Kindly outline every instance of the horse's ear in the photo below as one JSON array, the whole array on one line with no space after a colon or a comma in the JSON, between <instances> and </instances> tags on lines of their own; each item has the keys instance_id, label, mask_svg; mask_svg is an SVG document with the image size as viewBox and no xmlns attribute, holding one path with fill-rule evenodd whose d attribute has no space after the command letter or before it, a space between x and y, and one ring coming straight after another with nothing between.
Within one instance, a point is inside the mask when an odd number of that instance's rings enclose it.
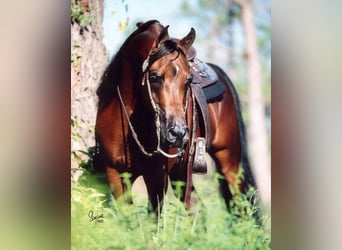
<instances>
[{"instance_id":1,"label":"horse's ear","mask_svg":"<svg viewBox=\"0 0 342 250\"><path fill-rule=\"evenodd\" d=\"M157 42L156 46L157 46L162 43L169 39L170 38L168 32L169 25L167 25L162 31L159 36L157 40Z\"/></svg>"},{"instance_id":2,"label":"horse's ear","mask_svg":"<svg viewBox=\"0 0 342 250\"><path fill-rule=\"evenodd\" d=\"M180 44L187 50L189 50L192 45L194 41L196 36L196 33L194 29L195 28L191 28L190 32L182 39L181 38Z\"/></svg>"},{"instance_id":3,"label":"horse's ear","mask_svg":"<svg viewBox=\"0 0 342 250\"><path fill-rule=\"evenodd\" d=\"M139 28L145 23L141 22L137 22L139 23L136 23L137 28Z\"/></svg>"}]
</instances>

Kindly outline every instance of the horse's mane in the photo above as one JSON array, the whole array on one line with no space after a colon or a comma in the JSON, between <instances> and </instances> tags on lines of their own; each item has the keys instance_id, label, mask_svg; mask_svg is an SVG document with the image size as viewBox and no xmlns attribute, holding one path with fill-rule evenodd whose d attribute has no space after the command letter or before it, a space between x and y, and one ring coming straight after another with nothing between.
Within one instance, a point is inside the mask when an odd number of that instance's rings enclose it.
<instances>
[{"instance_id":1,"label":"horse's mane","mask_svg":"<svg viewBox=\"0 0 342 250\"><path fill-rule=\"evenodd\" d=\"M151 24L158 23L162 27L158 20L151 20L138 25L138 29L133 32L126 40L105 70L101 78L101 80L96 92L98 96L100 102L105 106L109 105L115 95L116 87L120 82L122 78L123 69L122 68L123 66L124 52L126 48L133 38L140 33L146 31Z\"/></svg>"}]
</instances>

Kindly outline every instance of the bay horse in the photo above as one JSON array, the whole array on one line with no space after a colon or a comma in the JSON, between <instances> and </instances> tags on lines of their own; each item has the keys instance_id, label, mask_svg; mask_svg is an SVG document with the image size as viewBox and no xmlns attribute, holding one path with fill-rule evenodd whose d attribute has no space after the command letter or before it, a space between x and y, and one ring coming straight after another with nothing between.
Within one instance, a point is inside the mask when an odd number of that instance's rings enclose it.
<instances>
[{"instance_id":1,"label":"bay horse","mask_svg":"<svg viewBox=\"0 0 342 250\"><path fill-rule=\"evenodd\" d=\"M182 39L169 38L168 26L165 27L155 19L144 23L138 23L137 28L125 41L103 74L97 93L99 99L95 130L96 148L94 167L105 171L107 180L114 198L120 197L129 187L123 179L122 173L130 173L131 184L137 177L142 176L146 185L149 199L149 209L156 212L160 209L164 195L168 187L168 177L172 181L184 181L180 198L189 209L195 202L191 193L195 191L191 178L197 149L196 138L204 138L205 148L216 164L218 172L225 177L220 182L220 190L227 205L233 196L230 187L235 186L245 194L250 186L255 187L255 182L249 166L245 131L238 96L231 81L221 68L213 64L205 64L195 58L195 50L192 45L195 39L195 30L193 29ZM220 82L224 92L210 100L206 100L204 104L196 98L196 92L203 97L202 89L199 84L194 84L200 70L210 71L207 80L213 75L217 76L216 82ZM240 162L242 167L242 175L238 176ZM200 150L203 157L203 146Z\"/></svg>"}]
</instances>

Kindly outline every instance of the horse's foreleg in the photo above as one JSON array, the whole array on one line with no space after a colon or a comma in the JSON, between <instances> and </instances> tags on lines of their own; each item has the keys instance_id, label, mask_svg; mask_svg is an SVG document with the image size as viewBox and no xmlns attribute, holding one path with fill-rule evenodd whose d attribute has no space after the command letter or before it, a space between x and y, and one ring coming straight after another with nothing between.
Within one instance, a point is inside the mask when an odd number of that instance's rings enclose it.
<instances>
[{"instance_id":1,"label":"horse's foreleg","mask_svg":"<svg viewBox=\"0 0 342 250\"><path fill-rule=\"evenodd\" d=\"M171 185L176 196L176 197L180 199L180 201L184 203L186 207L190 212L190 214L194 214L195 212L193 211L199 203L202 207L204 207L201 200L198 195L192 181L192 177L190 181L187 178L186 167L182 166L178 166L176 167L170 171L170 177L172 185ZM189 190L189 194L186 193L187 186L185 185L190 185ZM188 181L192 183L188 184L187 183L189 182Z\"/></svg>"},{"instance_id":2,"label":"horse's foreleg","mask_svg":"<svg viewBox=\"0 0 342 250\"><path fill-rule=\"evenodd\" d=\"M164 195L167 191L168 183L168 179L167 175L163 170L162 168L155 169L154 170L144 174L143 176L146 186L148 194L149 200L149 210L154 212L159 213L161 212Z\"/></svg>"},{"instance_id":3,"label":"horse's foreleg","mask_svg":"<svg viewBox=\"0 0 342 250\"><path fill-rule=\"evenodd\" d=\"M130 187L124 182L120 173L117 169L106 167L106 175L108 183L110 187L111 192L113 195L115 199L117 199L124 193L131 190L128 190ZM131 203L132 203L132 200L130 196L127 196L125 200L126 202ZM127 180L130 182L133 180Z\"/></svg>"}]
</instances>

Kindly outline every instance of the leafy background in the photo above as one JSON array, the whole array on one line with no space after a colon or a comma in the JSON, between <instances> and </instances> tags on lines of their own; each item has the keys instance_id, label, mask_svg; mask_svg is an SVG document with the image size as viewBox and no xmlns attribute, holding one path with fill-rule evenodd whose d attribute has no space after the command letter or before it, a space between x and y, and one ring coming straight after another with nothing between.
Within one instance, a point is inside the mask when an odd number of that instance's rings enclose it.
<instances>
[{"instance_id":1,"label":"leafy background","mask_svg":"<svg viewBox=\"0 0 342 250\"><path fill-rule=\"evenodd\" d=\"M215 173L213 163L209 160L210 170L206 176L194 176L194 181L204 206L196 207L194 216L190 216L172 192L168 192L164 201L164 208L161 215L157 216L147 213L147 199L143 181L139 179L133 186L134 205L128 205L120 200L115 201L110 194L104 175L93 171L91 158L94 148L94 128L97 102L95 91L105 67L117 48L134 28L136 22L143 20L136 13L145 13L145 19L158 19L163 23L173 23L173 27L179 27L179 31L171 28L172 35L183 36L187 33L190 26L198 27L196 47L200 47L199 56L216 62L227 71L236 84L243 107L248 105L247 91L246 68L244 58L243 39L239 8L233 8L228 19L224 1L175 1L172 6L179 6L169 15L171 8L161 6L156 13L149 6L156 4L156 1L133 3L129 1L84 1L72 0L71 5L71 29L72 33L71 46L71 101L71 160L72 164L71 201L71 249L269 249L271 240L270 233L271 221L269 212L271 207L266 203L261 226L258 226L250 215L256 208L250 205L246 196L240 195L232 203L231 213L228 213L219 194L217 184L219 176ZM259 45L265 79L263 90L266 102L266 108L270 106L270 93L269 24L262 17L258 19ZM103 220L89 221L90 210L96 215L103 215ZM249 121L245 109L243 109L244 120ZM210 20L213 26L208 26L206 20ZM220 53L212 49L217 47L221 49ZM151 13L142 10L142 8L150 9ZM217 39L208 39L208 37L217 37Z\"/></svg>"}]
</instances>

